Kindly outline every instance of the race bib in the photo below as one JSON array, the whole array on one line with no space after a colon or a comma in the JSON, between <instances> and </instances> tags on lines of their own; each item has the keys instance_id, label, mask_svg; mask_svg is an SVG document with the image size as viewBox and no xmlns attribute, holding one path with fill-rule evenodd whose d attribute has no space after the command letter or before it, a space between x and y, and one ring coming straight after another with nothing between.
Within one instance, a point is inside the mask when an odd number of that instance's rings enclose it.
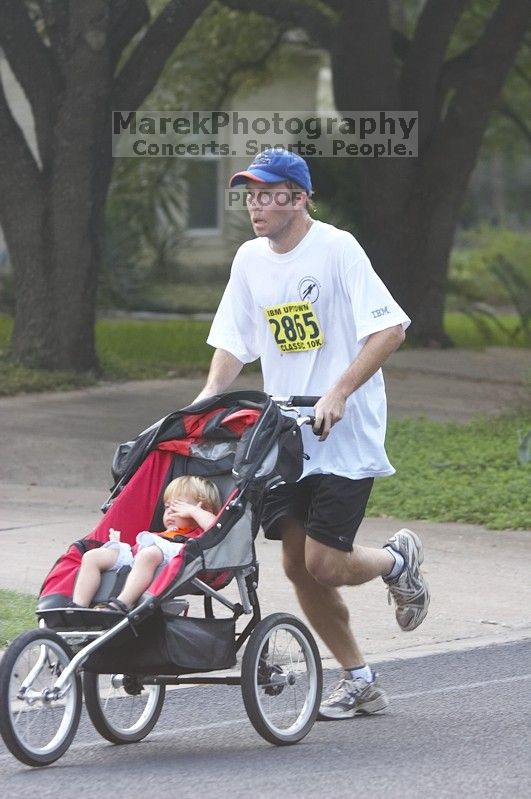
<instances>
[{"instance_id":1,"label":"race bib","mask_svg":"<svg viewBox=\"0 0 531 799\"><path fill-rule=\"evenodd\" d=\"M264 309L264 313L277 346L282 353L298 352L318 349L323 346L324 338L319 322L311 302L307 301L301 301L268 307Z\"/></svg>"}]
</instances>

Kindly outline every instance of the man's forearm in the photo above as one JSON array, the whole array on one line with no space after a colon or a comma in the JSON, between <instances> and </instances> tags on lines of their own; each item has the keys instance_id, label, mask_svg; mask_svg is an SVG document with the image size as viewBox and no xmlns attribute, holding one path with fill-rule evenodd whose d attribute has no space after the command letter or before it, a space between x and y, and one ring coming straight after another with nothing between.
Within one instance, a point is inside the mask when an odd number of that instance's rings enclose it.
<instances>
[{"instance_id":1,"label":"man's forearm","mask_svg":"<svg viewBox=\"0 0 531 799\"><path fill-rule=\"evenodd\" d=\"M371 335L355 360L334 385L333 389L341 393L345 399L362 385L374 374L380 369L387 359L403 342L405 335L401 326L397 326Z\"/></svg>"},{"instance_id":2,"label":"man's forearm","mask_svg":"<svg viewBox=\"0 0 531 799\"><path fill-rule=\"evenodd\" d=\"M314 431L320 431L320 441L326 440L331 429L344 415L346 402L349 396L367 381L383 364L391 353L395 351L403 341L405 336L401 326L397 326L373 334L369 337L357 357L335 383L323 396L315 406L315 420Z\"/></svg>"},{"instance_id":3,"label":"man's forearm","mask_svg":"<svg viewBox=\"0 0 531 799\"><path fill-rule=\"evenodd\" d=\"M220 349L216 349L212 358L208 377L205 386L196 398L194 402L207 398L224 391L229 387L239 374L244 364L238 359L226 350Z\"/></svg>"}]
</instances>

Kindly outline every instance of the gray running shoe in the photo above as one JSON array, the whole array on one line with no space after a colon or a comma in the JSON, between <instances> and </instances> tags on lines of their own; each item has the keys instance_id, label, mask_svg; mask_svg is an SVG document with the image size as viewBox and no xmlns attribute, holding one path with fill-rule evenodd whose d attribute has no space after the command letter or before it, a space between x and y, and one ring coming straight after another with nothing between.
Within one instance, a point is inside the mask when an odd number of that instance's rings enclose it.
<instances>
[{"instance_id":1,"label":"gray running shoe","mask_svg":"<svg viewBox=\"0 0 531 799\"><path fill-rule=\"evenodd\" d=\"M430 592L426 581L419 568L424 558L422 543L419 537L414 533L406 529L402 529L393 535L384 545L398 552L403 556L405 565L401 574L392 580L384 579L388 587L388 600L390 605L393 599L396 606L396 620L403 631L411 631L419 626L427 614L430 601Z\"/></svg>"},{"instance_id":2,"label":"gray running shoe","mask_svg":"<svg viewBox=\"0 0 531 799\"><path fill-rule=\"evenodd\" d=\"M378 683L377 674L373 671L371 683L362 678L352 679L349 672L343 672L342 678L334 688L329 697L321 703L317 721L353 718L357 713L364 714L373 714L383 710L388 706L389 701L385 693Z\"/></svg>"}]
</instances>

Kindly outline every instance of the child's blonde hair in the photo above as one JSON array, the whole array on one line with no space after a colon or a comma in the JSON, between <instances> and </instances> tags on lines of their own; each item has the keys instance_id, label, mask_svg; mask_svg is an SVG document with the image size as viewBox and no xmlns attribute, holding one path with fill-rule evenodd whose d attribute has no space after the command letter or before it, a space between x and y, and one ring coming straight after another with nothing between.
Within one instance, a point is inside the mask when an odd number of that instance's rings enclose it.
<instances>
[{"instance_id":1,"label":"child's blonde hair","mask_svg":"<svg viewBox=\"0 0 531 799\"><path fill-rule=\"evenodd\" d=\"M206 478L190 475L186 475L174 479L169 483L164 492L163 498L165 503L182 496L187 496L197 501L202 501L205 509L217 515L221 507L221 500L219 491L216 485Z\"/></svg>"}]
</instances>

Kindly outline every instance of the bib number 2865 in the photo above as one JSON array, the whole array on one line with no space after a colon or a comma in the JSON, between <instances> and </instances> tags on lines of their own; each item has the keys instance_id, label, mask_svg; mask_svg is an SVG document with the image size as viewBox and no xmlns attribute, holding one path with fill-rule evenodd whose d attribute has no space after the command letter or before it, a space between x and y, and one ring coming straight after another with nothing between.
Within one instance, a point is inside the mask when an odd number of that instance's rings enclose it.
<instances>
[{"instance_id":1,"label":"bib number 2865","mask_svg":"<svg viewBox=\"0 0 531 799\"><path fill-rule=\"evenodd\" d=\"M306 351L317 349L323 346L324 338L316 315L311 302L303 301L267 307L263 310L276 343L281 352L285 353Z\"/></svg>"}]
</instances>

